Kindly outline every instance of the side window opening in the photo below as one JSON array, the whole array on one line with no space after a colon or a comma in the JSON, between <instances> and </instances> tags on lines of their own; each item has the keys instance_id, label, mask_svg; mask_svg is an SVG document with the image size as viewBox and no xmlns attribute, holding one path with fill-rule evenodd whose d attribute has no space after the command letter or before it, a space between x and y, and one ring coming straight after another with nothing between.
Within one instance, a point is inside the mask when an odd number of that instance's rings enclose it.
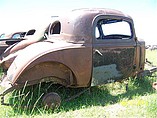
<instances>
[{"instance_id":1,"label":"side window opening","mask_svg":"<svg viewBox=\"0 0 157 118\"><path fill-rule=\"evenodd\" d=\"M33 35L34 34L36 30L34 29L30 30L29 30L26 35L27 37L29 35Z\"/></svg>"},{"instance_id":2,"label":"side window opening","mask_svg":"<svg viewBox=\"0 0 157 118\"><path fill-rule=\"evenodd\" d=\"M97 25L95 29L95 36L96 38L101 40L102 39L130 39L132 36L130 24L126 21L119 19L102 19L98 21L97 24Z\"/></svg>"},{"instance_id":3,"label":"side window opening","mask_svg":"<svg viewBox=\"0 0 157 118\"><path fill-rule=\"evenodd\" d=\"M53 23L50 28L49 33L50 31L50 35L56 34L60 34L61 27L61 23L58 21L54 23Z\"/></svg>"}]
</instances>

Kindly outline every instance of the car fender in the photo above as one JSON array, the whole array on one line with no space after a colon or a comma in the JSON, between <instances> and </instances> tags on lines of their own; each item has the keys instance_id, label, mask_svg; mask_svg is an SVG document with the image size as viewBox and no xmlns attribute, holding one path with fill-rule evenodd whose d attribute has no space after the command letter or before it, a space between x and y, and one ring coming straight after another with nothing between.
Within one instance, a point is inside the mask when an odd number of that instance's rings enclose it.
<instances>
[{"instance_id":1,"label":"car fender","mask_svg":"<svg viewBox=\"0 0 157 118\"><path fill-rule=\"evenodd\" d=\"M71 50L72 48L79 51L77 51L79 54L81 49L84 55L91 54L91 46L84 51L85 47L81 44L75 44L63 42L59 41L61 42L54 42L56 43L48 42L41 42L34 44L31 45L26 48L17 56L12 64L8 70L7 75L8 80L12 83L10 84L17 85L24 84L24 82L31 80L29 84L34 84L39 82L40 81L47 81L46 77L50 77L50 76L54 77L52 79L48 78L48 81L54 81L60 84L62 84L66 86L71 86L74 84L78 84L78 86L85 86L81 83L84 83L87 87L90 80L90 78L91 70L90 70L92 62L90 61L91 59L91 55L86 59L88 60L83 60L75 66L71 66L72 61L65 58L63 57L67 57L68 53L75 55ZM89 63L87 67L85 67L80 73L80 68L83 66L79 65L84 63ZM82 78L83 81L79 81L75 78ZM46 69L51 69L51 71L46 71ZM84 79L87 78L89 79Z\"/></svg>"}]
</instances>

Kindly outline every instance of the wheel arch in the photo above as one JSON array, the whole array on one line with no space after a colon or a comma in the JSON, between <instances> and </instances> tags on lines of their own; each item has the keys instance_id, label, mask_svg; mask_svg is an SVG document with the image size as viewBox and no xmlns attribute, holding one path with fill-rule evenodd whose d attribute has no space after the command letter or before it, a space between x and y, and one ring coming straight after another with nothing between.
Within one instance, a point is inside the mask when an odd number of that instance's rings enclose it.
<instances>
[{"instance_id":1,"label":"wheel arch","mask_svg":"<svg viewBox=\"0 0 157 118\"><path fill-rule=\"evenodd\" d=\"M25 69L18 78L15 83L19 85L21 84L25 84L26 80L29 85L31 85L36 84L42 82L52 82L58 84L60 84L66 86L73 86L77 84L76 79L74 74L72 70L64 64L59 62L53 61L46 61L44 62L36 63L36 64L30 67Z\"/></svg>"}]
</instances>

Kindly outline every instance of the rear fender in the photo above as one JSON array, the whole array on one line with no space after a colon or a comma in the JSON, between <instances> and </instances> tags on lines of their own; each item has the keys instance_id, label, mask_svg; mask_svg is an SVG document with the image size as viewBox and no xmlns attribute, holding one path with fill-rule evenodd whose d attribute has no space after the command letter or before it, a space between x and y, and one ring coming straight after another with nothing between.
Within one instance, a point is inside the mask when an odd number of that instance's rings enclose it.
<instances>
[{"instance_id":1,"label":"rear fender","mask_svg":"<svg viewBox=\"0 0 157 118\"><path fill-rule=\"evenodd\" d=\"M29 85L36 84L40 82L52 82L60 84L66 86L71 86L76 84L76 80L71 70L66 66L60 63L56 62L42 62L38 64L37 64L30 68L25 70L20 76L16 82L14 83L20 85L25 83L27 81Z\"/></svg>"}]
</instances>

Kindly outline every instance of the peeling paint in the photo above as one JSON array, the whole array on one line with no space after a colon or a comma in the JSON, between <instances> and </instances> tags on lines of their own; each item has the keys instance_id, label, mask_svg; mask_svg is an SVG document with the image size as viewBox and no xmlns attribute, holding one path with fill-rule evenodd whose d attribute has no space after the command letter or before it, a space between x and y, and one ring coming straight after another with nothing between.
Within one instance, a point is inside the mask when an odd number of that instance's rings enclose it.
<instances>
[{"instance_id":1,"label":"peeling paint","mask_svg":"<svg viewBox=\"0 0 157 118\"><path fill-rule=\"evenodd\" d=\"M121 72L117 70L117 68L116 64L109 64L111 65L107 65L95 67L93 69L93 74L91 86L94 86L106 83L110 80L114 79L115 81L115 78L119 78L123 76L122 75Z\"/></svg>"}]
</instances>

